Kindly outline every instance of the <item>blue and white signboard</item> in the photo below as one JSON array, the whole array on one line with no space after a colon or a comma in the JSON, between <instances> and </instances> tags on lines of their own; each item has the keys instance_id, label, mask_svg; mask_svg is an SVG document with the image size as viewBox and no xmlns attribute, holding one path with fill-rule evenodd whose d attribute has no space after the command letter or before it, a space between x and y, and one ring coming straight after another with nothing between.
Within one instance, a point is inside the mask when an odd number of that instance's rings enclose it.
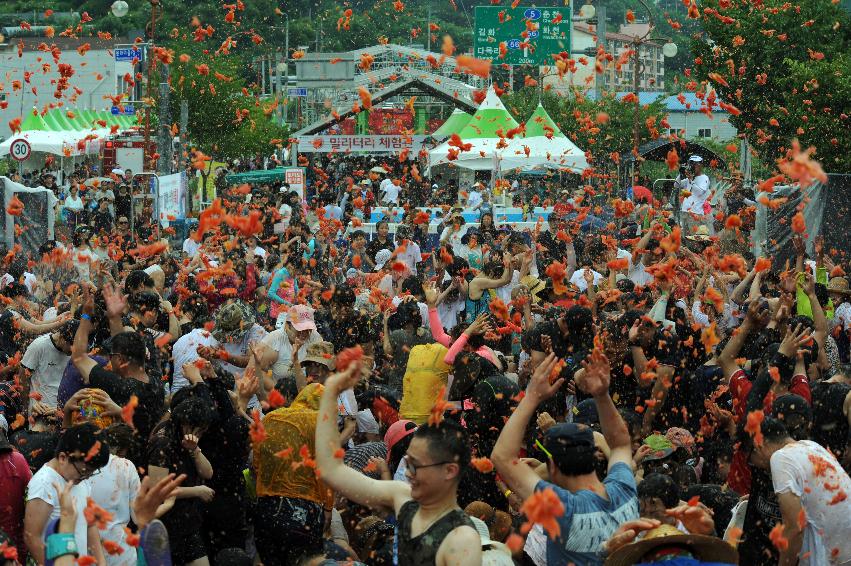
<instances>
[{"instance_id":1,"label":"blue and white signboard","mask_svg":"<svg viewBox=\"0 0 851 566\"><path fill-rule=\"evenodd\" d=\"M287 93L288 97L307 97L308 93L307 94L308 89L305 87L292 87L287 89Z\"/></svg>"},{"instance_id":2,"label":"blue and white signboard","mask_svg":"<svg viewBox=\"0 0 851 566\"><path fill-rule=\"evenodd\" d=\"M135 112L135 107L131 104L126 104L122 106L111 106L111 113L114 115L135 115L136 111Z\"/></svg>"},{"instance_id":3,"label":"blue and white signboard","mask_svg":"<svg viewBox=\"0 0 851 566\"><path fill-rule=\"evenodd\" d=\"M141 61L144 60L144 51L137 48L116 48L114 51L114 60L117 62L131 62L135 60Z\"/></svg>"}]
</instances>

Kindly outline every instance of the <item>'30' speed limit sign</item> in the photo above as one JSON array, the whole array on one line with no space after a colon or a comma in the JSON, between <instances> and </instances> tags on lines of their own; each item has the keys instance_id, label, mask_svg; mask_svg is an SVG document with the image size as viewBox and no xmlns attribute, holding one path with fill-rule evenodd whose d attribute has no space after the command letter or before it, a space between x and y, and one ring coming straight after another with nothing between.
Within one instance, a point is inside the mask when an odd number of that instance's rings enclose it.
<instances>
[{"instance_id":1,"label":"'30' speed limit sign","mask_svg":"<svg viewBox=\"0 0 851 566\"><path fill-rule=\"evenodd\" d=\"M15 139L10 146L10 153L13 159L20 161L25 161L31 156L31 147L27 140L21 139Z\"/></svg>"}]
</instances>

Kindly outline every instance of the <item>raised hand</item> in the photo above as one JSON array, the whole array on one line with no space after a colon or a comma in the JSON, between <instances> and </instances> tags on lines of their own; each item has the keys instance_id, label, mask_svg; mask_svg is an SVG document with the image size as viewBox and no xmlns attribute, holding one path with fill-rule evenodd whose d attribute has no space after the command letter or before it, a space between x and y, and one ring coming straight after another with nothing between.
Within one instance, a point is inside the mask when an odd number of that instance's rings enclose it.
<instances>
[{"instance_id":1,"label":"raised hand","mask_svg":"<svg viewBox=\"0 0 851 566\"><path fill-rule=\"evenodd\" d=\"M550 353L538 367L534 370L526 390L526 397L535 402L539 403L553 396L564 383L564 378L560 377L551 383L550 377L558 361L554 353Z\"/></svg>"},{"instance_id":2,"label":"raised hand","mask_svg":"<svg viewBox=\"0 0 851 566\"><path fill-rule=\"evenodd\" d=\"M585 371L578 375L579 380L578 385L580 389L591 396L596 397L608 394L611 377L611 373L609 361L601 351L594 349L588 359L582 361L582 366Z\"/></svg>"},{"instance_id":3,"label":"raised hand","mask_svg":"<svg viewBox=\"0 0 851 566\"><path fill-rule=\"evenodd\" d=\"M171 474L157 482L147 475L142 482L137 496L133 503L134 521L140 529L156 518L158 509L166 500L175 496L180 484L187 478L185 474L178 476Z\"/></svg>"},{"instance_id":4,"label":"raised hand","mask_svg":"<svg viewBox=\"0 0 851 566\"><path fill-rule=\"evenodd\" d=\"M188 452L193 453L197 450L199 438L192 434L187 434L183 436L181 444Z\"/></svg>"},{"instance_id":5,"label":"raised hand","mask_svg":"<svg viewBox=\"0 0 851 566\"><path fill-rule=\"evenodd\" d=\"M108 283L103 286L103 294L106 305L106 311L109 318L119 317L123 315L127 307L128 302L126 297L120 290L115 288L111 283Z\"/></svg>"},{"instance_id":6,"label":"raised hand","mask_svg":"<svg viewBox=\"0 0 851 566\"><path fill-rule=\"evenodd\" d=\"M431 308L435 307L437 304L437 300L439 296L439 293L437 289L436 284L433 282L424 287L425 297L425 301L428 307Z\"/></svg>"},{"instance_id":7,"label":"raised hand","mask_svg":"<svg viewBox=\"0 0 851 566\"><path fill-rule=\"evenodd\" d=\"M810 343L812 339L809 329L798 323L794 329L788 328L783 340L778 349L778 353L793 359L798 355L800 347Z\"/></svg>"}]
</instances>

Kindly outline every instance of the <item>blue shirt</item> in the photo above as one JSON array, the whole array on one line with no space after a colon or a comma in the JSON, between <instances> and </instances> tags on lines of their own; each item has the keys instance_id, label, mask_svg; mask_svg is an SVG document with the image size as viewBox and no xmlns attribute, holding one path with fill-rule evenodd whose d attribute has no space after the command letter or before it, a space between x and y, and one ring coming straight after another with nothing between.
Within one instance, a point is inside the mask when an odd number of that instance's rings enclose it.
<instances>
[{"instance_id":1,"label":"blue shirt","mask_svg":"<svg viewBox=\"0 0 851 566\"><path fill-rule=\"evenodd\" d=\"M589 490L583 490L573 493L547 481L540 481L536 487L536 491L541 491L549 487L558 495L565 508L565 514L557 520L562 534L557 539L547 538L547 564L603 565L598 553L603 542L607 541L622 523L640 518L636 483L630 467L621 461L612 466L603 482L608 496L608 500Z\"/></svg>"}]
</instances>

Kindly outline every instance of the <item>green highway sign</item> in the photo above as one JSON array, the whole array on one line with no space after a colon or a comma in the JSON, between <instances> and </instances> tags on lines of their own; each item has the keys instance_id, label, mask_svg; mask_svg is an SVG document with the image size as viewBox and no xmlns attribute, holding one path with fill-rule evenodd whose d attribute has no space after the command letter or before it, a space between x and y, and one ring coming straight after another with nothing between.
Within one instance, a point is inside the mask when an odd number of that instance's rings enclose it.
<instances>
[{"instance_id":1,"label":"green highway sign","mask_svg":"<svg viewBox=\"0 0 851 566\"><path fill-rule=\"evenodd\" d=\"M473 39L474 57L491 60L496 64L523 65L521 64L546 65L554 63L551 55L564 51L570 53L570 42L572 7L568 5L563 7L530 7L476 6L475 11L475 22Z\"/></svg>"}]
</instances>

